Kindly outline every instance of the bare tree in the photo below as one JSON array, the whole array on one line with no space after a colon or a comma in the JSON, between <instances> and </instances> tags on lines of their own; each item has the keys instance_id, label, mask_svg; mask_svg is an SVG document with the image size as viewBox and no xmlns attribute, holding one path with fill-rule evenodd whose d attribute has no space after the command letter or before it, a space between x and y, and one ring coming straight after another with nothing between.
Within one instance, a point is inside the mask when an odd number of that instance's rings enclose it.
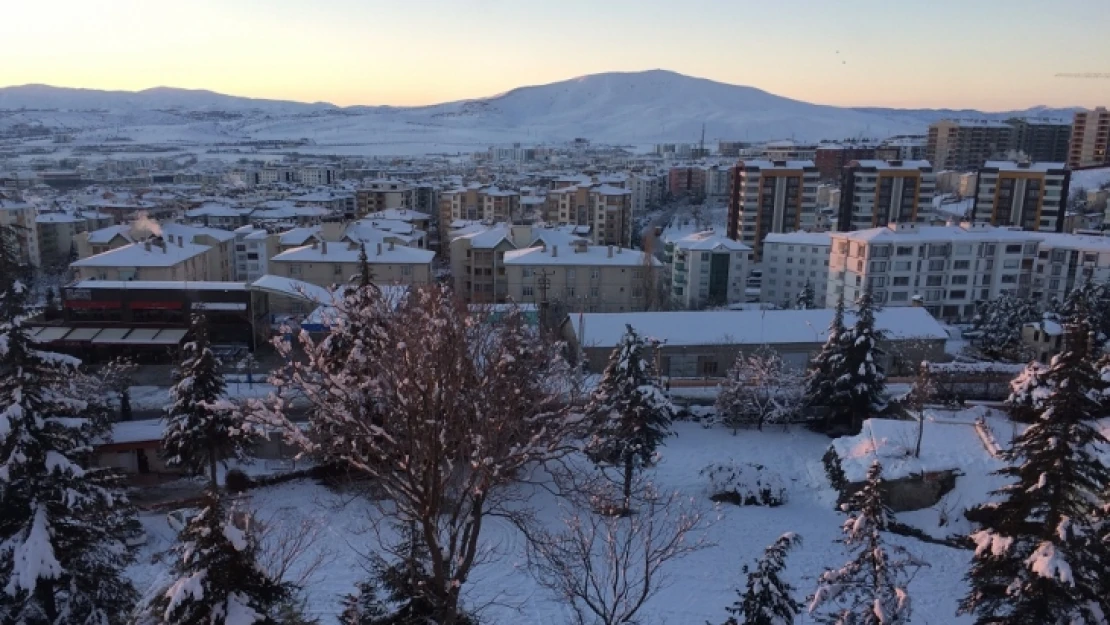
<instances>
[{"instance_id":1,"label":"bare tree","mask_svg":"<svg viewBox=\"0 0 1110 625\"><path fill-rule=\"evenodd\" d=\"M761 431L765 423L787 423L796 416L804 400L804 382L801 372L788 367L777 352L768 346L763 346L750 355L740 354L721 387L716 406L719 419L735 433L742 425L753 424Z\"/></svg>"},{"instance_id":2,"label":"bare tree","mask_svg":"<svg viewBox=\"0 0 1110 625\"><path fill-rule=\"evenodd\" d=\"M321 532L326 526L326 520L318 518L296 518L292 508L281 508L265 519L255 519L259 546L258 563L271 579L303 588L312 579L322 566L334 556L334 552L321 544Z\"/></svg>"},{"instance_id":3,"label":"bare tree","mask_svg":"<svg viewBox=\"0 0 1110 625\"><path fill-rule=\"evenodd\" d=\"M402 542L382 545L385 551L414 571L427 571L419 586L440 625L454 625L466 617L459 603L462 587L485 551L479 537L488 516L524 515L513 488L530 468L567 453L579 427L562 398L568 370L557 345L544 342L516 310L495 319L487 312L472 312L440 285L415 288L400 302L386 302L371 285L352 287L337 305L336 321L328 336L316 342L303 332L298 343L304 358L293 359L290 345L276 344L289 358L288 364L271 375L275 385L300 391L311 407L310 431L306 433L282 416L283 405L255 406L256 417L281 427L289 439L305 449L347 465L353 473L369 478L379 495L380 522L412 527L427 561L411 562L416 553Z\"/></svg>"},{"instance_id":4,"label":"bare tree","mask_svg":"<svg viewBox=\"0 0 1110 625\"><path fill-rule=\"evenodd\" d=\"M668 584L665 567L671 562L710 546L705 537L703 514L677 492L663 493L645 484L640 490L638 514L626 516L595 513L598 495L583 494L571 495L565 508L564 528L557 532L539 532L529 542L529 561L532 572L538 583L569 604L574 612L576 625L585 625L595 622L607 625L631 623L647 602Z\"/></svg>"}]
</instances>

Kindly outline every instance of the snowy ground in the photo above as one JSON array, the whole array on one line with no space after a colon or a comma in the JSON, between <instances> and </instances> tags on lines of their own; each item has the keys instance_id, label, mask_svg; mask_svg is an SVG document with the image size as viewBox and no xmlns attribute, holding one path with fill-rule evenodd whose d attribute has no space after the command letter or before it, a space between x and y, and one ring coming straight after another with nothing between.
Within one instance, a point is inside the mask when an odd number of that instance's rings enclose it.
<instances>
[{"instance_id":1,"label":"snowy ground","mask_svg":"<svg viewBox=\"0 0 1110 625\"><path fill-rule=\"evenodd\" d=\"M650 471L650 478L663 488L677 490L703 504L716 521L706 532L716 546L675 563L668 573L672 584L649 603L644 621L671 624L721 622L727 616L723 609L735 599L734 588L743 583L742 568L784 531L798 532L805 543L790 555L788 577L805 593L811 592L823 567L841 565L846 557L835 542L844 515L834 510L835 493L827 483L820 458L831 441L826 437L805 431L745 431L731 437L724 429L706 429L697 424L680 423L675 426L677 437L668 440L661 463ZM310 611L333 623L342 598L363 575L361 554L377 549L374 533L366 531L371 508L364 501L342 499L309 480L253 491L249 500L263 518L296 525L306 520L322 526L320 548L328 550L327 563L307 585ZM563 625L571 620L565 608L532 581L524 565L522 537L507 525L492 519L482 534L486 545L495 550L495 556L475 573L465 589L469 606L485 605L482 622ZM971 553L891 535L890 541L904 544L931 564L912 581L915 625L966 623L971 619L954 617L956 605L966 588L963 579ZM780 473L788 485L790 501L780 508L740 508L728 505L713 511L698 473L708 462L730 460L763 464ZM151 592L164 582L166 564L155 555L171 545L174 537L163 514L148 514L142 519L150 538L131 574L141 590ZM553 496L539 492L531 501L546 522L557 523L558 510ZM910 515L918 522L935 524L936 514L927 511Z\"/></svg>"}]
</instances>

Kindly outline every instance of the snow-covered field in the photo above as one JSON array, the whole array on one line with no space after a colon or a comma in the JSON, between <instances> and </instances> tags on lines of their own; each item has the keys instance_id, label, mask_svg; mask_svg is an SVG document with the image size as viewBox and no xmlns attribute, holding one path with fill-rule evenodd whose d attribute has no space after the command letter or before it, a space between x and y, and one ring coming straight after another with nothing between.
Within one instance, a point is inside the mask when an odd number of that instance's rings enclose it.
<instances>
[{"instance_id":1,"label":"snow-covered field","mask_svg":"<svg viewBox=\"0 0 1110 625\"><path fill-rule=\"evenodd\" d=\"M820 460L831 440L801 429L790 431L743 431L733 437L723 429L706 429L697 424L679 423L663 450L662 460L648 475L660 488L677 490L703 505L714 520L706 535L716 545L677 562L667 571L671 584L648 604L642 623L688 624L724 621L726 608L735 598L734 588L745 583L741 567L752 562L779 535L789 530L800 534L805 542L789 556L787 577L804 593L811 592L823 567L840 566L846 558L836 543L844 515L834 510L836 494L827 481ZM307 519L321 526L320 548L328 550L327 563L308 584L309 609L330 624L340 609L341 596L351 591L364 574L360 555L378 548L374 532L367 531L372 508L363 500L340 497L311 481L305 480L252 491L250 501L264 519L281 519L296 525ZM483 532L483 541L495 554L474 573L465 590L468 606L482 606L483 623L565 625L571 616L561 602L536 585L525 568L523 537L505 523L492 519ZM890 535L890 541L904 545L931 565L919 572L910 587L915 607L913 623L927 625L969 623L972 619L954 616L957 603L967 588L962 579L970 560L970 552ZM714 510L699 471L711 462L731 460L766 465L784 477L790 498L786 505L775 508L722 506ZM175 539L162 512L142 518L150 539L129 573L142 590L153 592L164 580L167 563L152 560ZM546 523L558 523L557 502L551 494L538 490L530 500ZM936 525L937 511L924 510L899 517L902 521ZM806 616L798 622L812 623Z\"/></svg>"}]
</instances>

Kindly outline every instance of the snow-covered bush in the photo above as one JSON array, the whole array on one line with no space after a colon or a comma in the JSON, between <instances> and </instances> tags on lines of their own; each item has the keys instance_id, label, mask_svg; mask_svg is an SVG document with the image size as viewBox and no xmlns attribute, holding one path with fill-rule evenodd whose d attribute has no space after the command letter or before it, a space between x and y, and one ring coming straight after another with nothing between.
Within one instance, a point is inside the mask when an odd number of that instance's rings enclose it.
<instances>
[{"instance_id":1,"label":"snow-covered bush","mask_svg":"<svg viewBox=\"0 0 1110 625\"><path fill-rule=\"evenodd\" d=\"M778 506L783 505L788 499L784 480L780 475L758 464L727 462L711 463L701 471L700 475L708 479L710 497L713 501L733 503L737 505Z\"/></svg>"},{"instance_id":2,"label":"snow-covered bush","mask_svg":"<svg viewBox=\"0 0 1110 625\"><path fill-rule=\"evenodd\" d=\"M841 461L834 447L830 446L822 458L825 471L830 483L834 489L841 490L847 485L847 478L842 466Z\"/></svg>"}]
</instances>

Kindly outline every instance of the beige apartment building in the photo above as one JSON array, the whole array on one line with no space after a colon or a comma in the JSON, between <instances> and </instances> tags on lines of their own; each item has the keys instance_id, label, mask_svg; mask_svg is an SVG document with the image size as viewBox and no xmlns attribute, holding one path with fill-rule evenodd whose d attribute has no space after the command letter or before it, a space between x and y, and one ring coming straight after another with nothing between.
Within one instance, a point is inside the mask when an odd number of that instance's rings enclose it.
<instances>
[{"instance_id":1,"label":"beige apartment building","mask_svg":"<svg viewBox=\"0 0 1110 625\"><path fill-rule=\"evenodd\" d=\"M802 228L803 224L814 223L819 172L812 161L781 161L752 160L738 162L734 169L728 209L727 237L752 247L757 262L762 256L763 239L769 234L791 232Z\"/></svg>"},{"instance_id":2,"label":"beige apartment building","mask_svg":"<svg viewBox=\"0 0 1110 625\"><path fill-rule=\"evenodd\" d=\"M444 191L440 196L440 224L447 224L457 220L485 221L492 223L510 223L520 218L520 194L516 191L503 189L494 185L471 185L467 187Z\"/></svg>"},{"instance_id":3,"label":"beige apartment building","mask_svg":"<svg viewBox=\"0 0 1110 625\"><path fill-rule=\"evenodd\" d=\"M394 209L413 209L415 189L408 183L400 180L380 179L368 181L356 191L356 202L358 216Z\"/></svg>"},{"instance_id":4,"label":"beige apartment building","mask_svg":"<svg viewBox=\"0 0 1110 625\"><path fill-rule=\"evenodd\" d=\"M513 241L512 227L504 225L499 225L488 229L482 228L455 236L450 243L450 256L455 292L466 301L473 303L503 303L508 294L506 271L504 264L504 254L517 248Z\"/></svg>"},{"instance_id":5,"label":"beige apartment building","mask_svg":"<svg viewBox=\"0 0 1110 625\"><path fill-rule=\"evenodd\" d=\"M231 280L234 276L232 265L234 258L235 233L224 229L199 227L176 223L166 223L157 226L157 234L148 227L129 224L112 226L74 235L73 240L80 260L137 243L167 241L173 244L184 243L211 248L205 257L209 280Z\"/></svg>"},{"instance_id":6,"label":"beige apartment building","mask_svg":"<svg viewBox=\"0 0 1110 625\"><path fill-rule=\"evenodd\" d=\"M79 279L131 281L227 281L230 277L215 270L219 265L211 246L187 243L180 239L170 240L166 238L130 244L84 258L70 264Z\"/></svg>"},{"instance_id":7,"label":"beige apartment building","mask_svg":"<svg viewBox=\"0 0 1110 625\"><path fill-rule=\"evenodd\" d=\"M1063 163L1037 163L1002 161L989 161L980 169L973 212L973 221L989 223L994 226L1018 227L1024 230L1058 232L1063 230L1070 173Z\"/></svg>"},{"instance_id":8,"label":"beige apartment building","mask_svg":"<svg viewBox=\"0 0 1110 625\"><path fill-rule=\"evenodd\" d=\"M885 226L891 223L914 222L921 221L924 212L930 208L935 194L935 177L930 163L926 161L878 160L857 160L848 164L844 171L839 208L838 230L842 232Z\"/></svg>"},{"instance_id":9,"label":"beige apartment building","mask_svg":"<svg viewBox=\"0 0 1110 625\"><path fill-rule=\"evenodd\" d=\"M357 243L314 241L309 245L290 249L270 258L269 267L272 274L305 282L322 287L345 284L360 272L359 256L362 246ZM386 243L378 243L366 246L367 259L372 273L371 281L380 285L395 285L425 284L431 282L432 276L431 266L435 254L431 251Z\"/></svg>"},{"instance_id":10,"label":"beige apartment building","mask_svg":"<svg viewBox=\"0 0 1110 625\"><path fill-rule=\"evenodd\" d=\"M1068 168L1075 169L1110 164L1110 111L1105 107L1099 107L1091 111L1081 111L1075 113L1073 121L1068 153Z\"/></svg>"},{"instance_id":11,"label":"beige apartment building","mask_svg":"<svg viewBox=\"0 0 1110 625\"><path fill-rule=\"evenodd\" d=\"M953 170L966 171L981 167L988 160L1000 157L1011 147L1015 131L1014 127L1003 122L973 119L969 120L954 119L937 121L929 126L926 153L926 158L937 170Z\"/></svg>"},{"instance_id":12,"label":"beige apartment building","mask_svg":"<svg viewBox=\"0 0 1110 625\"><path fill-rule=\"evenodd\" d=\"M589 228L589 233L585 234L593 245L611 245L628 247L631 243L633 191L608 184L590 183L566 186L549 191L544 212L549 223L576 225Z\"/></svg>"},{"instance_id":13,"label":"beige apartment building","mask_svg":"<svg viewBox=\"0 0 1110 625\"><path fill-rule=\"evenodd\" d=\"M545 245L504 252L504 261L508 298L517 303L538 304L544 301L564 306L567 312L640 312L659 305L659 285L661 278L662 264L655 258L642 252L613 246L590 246L587 241L580 239L567 246Z\"/></svg>"},{"instance_id":14,"label":"beige apartment building","mask_svg":"<svg viewBox=\"0 0 1110 625\"><path fill-rule=\"evenodd\" d=\"M76 253L80 259L80 251L76 237L83 233L111 226L114 222L111 216L98 213L82 213L76 214L59 212L39 213L36 219L37 231L41 261L44 267L64 267L70 262L72 254Z\"/></svg>"}]
</instances>

